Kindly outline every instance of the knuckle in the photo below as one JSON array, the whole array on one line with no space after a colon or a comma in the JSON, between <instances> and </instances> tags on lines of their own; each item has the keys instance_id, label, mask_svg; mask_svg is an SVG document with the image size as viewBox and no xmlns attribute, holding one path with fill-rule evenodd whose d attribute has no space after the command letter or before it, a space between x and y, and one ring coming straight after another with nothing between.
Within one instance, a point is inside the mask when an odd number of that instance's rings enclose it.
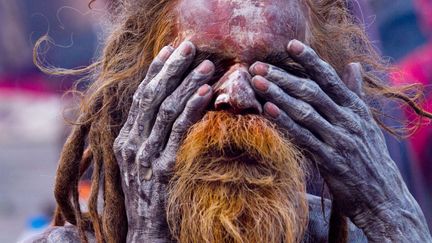
<instances>
[{"instance_id":1,"label":"knuckle","mask_svg":"<svg viewBox=\"0 0 432 243\"><path fill-rule=\"evenodd\" d=\"M303 97L309 101L319 96L320 90L319 86L315 83L311 82L303 82L300 87L300 90Z\"/></svg>"},{"instance_id":2,"label":"knuckle","mask_svg":"<svg viewBox=\"0 0 432 243\"><path fill-rule=\"evenodd\" d=\"M173 77L178 76L183 67L186 63L185 60L177 59L170 62L165 64L165 65L162 72L166 77Z\"/></svg>"},{"instance_id":3,"label":"knuckle","mask_svg":"<svg viewBox=\"0 0 432 243\"><path fill-rule=\"evenodd\" d=\"M137 154L136 156L136 160L141 163L148 160L149 156L148 149L146 147L148 146L144 146L144 148L140 149Z\"/></svg>"},{"instance_id":4,"label":"knuckle","mask_svg":"<svg viewBox=\"0 0 432 243\"><path fill-rule=\"evenodd\" d=\"M136 151L137 151L136 146L131 143L132 142L127 141L120 147L118 149L115 153L117 161L120 162L128 162L128 163L134 160L135 159Z\"/></svg>"},{"instance_id":5,"label":"knuckle","mask_svg":"<svg viewBox=\"0 0 432 243\"><path fill-rule=\"evenodd\" d=\"M149 68L148 74L149 73L150 75L154 75L161 70L165 63L160 60L157 58L153 60Z\"/></svg>"},{"instance_id":6,"label":"knuckle","mask_svg":"<svg viewBox=\"0 0 432 243\"><path fill-rule=\"evenodd\" d=\"M357 135L362 133L363 132L363 128L362 130L360 123L355 120L347 120L345 125L350 132Z\"/></svg>"},{"instance_id":7,"label":"knuckle","mask_svg":"<svg viewBox=\"0 0 432 243\"><path fill-rule=\"evenodd\" d=\"M143 94L139 91L136 91L133 96L133 103L139 103L140 99L140 98L142 95Z\"/></svg>"},{"instance_id":8,"label":"knuckle","mask_svg":"<svg viewBox=\"0 0 432 243\"><path fill-rule=\"evenodd\" d=\"M270 84L270 87L267 92L275 101L280 102L284 102L286 98L286 94L279 88L276 86L272 84Z\"/></svg>"},{"instance_id":9,"label":"knuckle","mask_svg":"<svg viewBox=\"0 0 432 243\"><path fill-rule=\"evenodd\" d=\"M147 87L142 94L141 98L139 103L141 108L145 108L150 106L153 102L156 96L156 89L155 89L152 87Z\"/></svg>"},{"instance_id":10,"label":"knuckle","mask_svg":"<svg viewBox=\"0 0 432 243\"><path fill-rule=\"evenodd\" d=\"M303 121L308 121L315 116L315 112L313 108L313 107L308 104L303 104L298 108L300 108L299 113L299 119Z\"/></svg>"},{"instance_id":11,"label":"knuckle","mask_svg":"<svg viewBox=\"0 0 432 243\"><path fill-rule=\"evenodd\" d=\"M316 148L316 146L318 146L316 143L315 139L313 138L312 134L305 134L304 137L304 145L309 146L313 147L311 148Z\"/></svg>"},{"instance_id":12,"label":"knuckle","mask_svg":"<svg viewBox=\"0 0 432 243\"><path fill-rule=\"evenodd\" d=\"M174 104L177 104L171 100L173 99L168 99L162 103L159 113L159 115L161 119L161 121L174 121L178 114L178 107Z\"/></svg>"},{"instance_id":13,"label":"knuckle","mask_svg":"<svg viewBox=\"0 0 432 243\"><path fill-rule=\"evenodd\" d=\"M183 119L175 122L172 129L172 135L181 134L187 130L190 124L189 122L184 119Z\"/></svg>"},{"instance_id":14,"label":"knuckle","mask_svg":"<svg viewBox=\"0 0 432 243\"><path fill-rule=\"evenodd\" d=\"M307 53L310 57L314 58L318 58L318 56L314 49L307 45L303 45L305 46L305 50L304 53Z\"/></svg>"},{"instance_id":15,"label":"knuckle","mask_svg":"<svg viewBox=\"0 0 432 243\"><path fill-rule=\"evenodd\" d=\"M334 137L337 137L338 146L338 150L342 151L346 151L349 152L355 150L357 146L357 144L353 138L351 138L350 134L338 134L338 135Z\"/></svg>"},{"instance_id":16,"label":"knuckle","mask_svg":"<svg viewBox=\"0 0 432 243\"><path fill-rule=\"evenodd\" d=\"M124 144L123 140L119 137L118 137L114 140L113 149L115 153L119 153L122 148Z\"/></svg>"},{"instance_id":17,"label":"knuckle","mask_svg":"<svg viewBox=\"0 0 432 243\"><path fill-rule=\"evenodd\" d=\"M159 176L166 176L173 171L175 162L175 160L164 154L162 155L161 156L159 162L155 164L154 168L154 172ZM165 178L163 179L167 179L169 178Z\"/></svg>"},{"instance_id":18,"label":"knuckle","mask_svg":"<svg viewBox=\"0 0 432 243\"><path fill-rule=\"evenodd\" d=\"M357 97L356 97L352 99L354 100L353 101L350 106L351 106L356 113L361 117L368 117L371 115L370 110L367 104L361 99Z\"/></svg>"}]
</instances>

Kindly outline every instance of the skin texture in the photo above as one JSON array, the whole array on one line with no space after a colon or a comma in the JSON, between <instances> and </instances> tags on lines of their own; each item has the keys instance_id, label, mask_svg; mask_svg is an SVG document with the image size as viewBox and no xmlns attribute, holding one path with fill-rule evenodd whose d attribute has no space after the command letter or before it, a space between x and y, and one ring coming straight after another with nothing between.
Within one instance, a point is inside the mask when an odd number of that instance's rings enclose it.
<instances>
[{"instance_id":1,"label":"skin texture","mask_svg":"<svg viewBox=\"0 0 432 243\"><path fill-rule=\"evenodd\" d=\"M254 92L250 84L251 76L248 70L248 66L241 64L237 64L232 66L228 72L218 81L214 88L217 94L217 97L214 104L214 107L219 110L228 109L234 113L240 113L246 111L253 113L262 113L262 106L257 100Z\"/></svg>"},{"instance_id":2,"label":"skin texture","mask_svg":"<svg viewBox=\"0 0 432 243\"><path fill-rule=\"evenodd\" d=\"M298 145L309 152L345 215L364 232L370 242L426 242L431 240L423 215L415 201L408 191L394 163L389 156L382 133L361 97L361 67L357 64L350 64L347 68L342 81L333 68L318 57L313 50L298 41L293 42L286 48L288 41L294 39L305 39L306 27L301 6L297 1L268 0L263 1L181 0L176 8L178 19L178 40L185 39L192 41L201 50L216 53L235 58L235 63L223 78L215 84L216 107L222 107L224 103L236 112L250 108L261 111L254 93L250 92L251 88L267 102L264 106L264 115L286 130ZM188 99L196 89L210 78L211 70L208 75L196 75L195 71L182 82L180 78L192 60L193 56L181 57L175 51L162 69L162 64L157 58L135 96L129 119L116 141L114 146L123 177L123 187L128 207L129 241L170 241L164 217L165 191L181 138L189 126L200 118L211 97L210 91L203 97L195 96L185 105ZM270 53L285 51L309 72L313 80L303 79L293 76L278 68L264 63L253 63Z\"/></svg>"},{"instance_id":3,"label":"skin texture","mask_svg":"<svg viewBox=\"0 0 432 243\"><path fill-rule=\"evenodd\" d=\"M313 50L295 39L288 46L288 52L294 59L306 68L314 80L303 79L293 76L278 68L267 64L257 63L251 67L251 73L255 74L252 83L257 93L268 101L264 106L265 114L291 135L298 145L306 149L318 166L320 172L345 215L364 232L370 242L428 242L432 240L423 215L418 205L407 189L395 164L388 153L382 132L373 119L370 111L361 98L349 89L331 66L319 58ZM351 64L347 67L346 82L355 90L361 90L360 68L359 64Z\"/></svg>"},{"instance_id":4,"label":"skin texture","mask_svg":"<svg viewBox=\"0 0 432 243\"><path fill-rule=\"evenodd\" d=\"M428 242L432 241L420 208L408 191L394 163L389 156L382 133L362 99L362 89L361 68L359 64L350 64L340 78L333 68L318 57L312 49L299 42L288 42L294 39L307 41L307 26L302 8L297 0L230 1L218 0L181 0L176 7L178 18L178 37L176 43L184 39L192 41L199 50L218 53L235 58L235 63L215 85L213 89L206 85L215 71L213 65L207 61L183 78L194 57L195 47L191 42L183 42L175 51L170 47L165 47L151 65L146 77L135 93L128 120L114 143L114 149L122 176L122 185L127 207L128 227L128 242L171 242L165 216L166 190L178 148L187 129L200 119L212 98L216 100L214 107L228 109L239 113L251 109L261 113L291 135L294 142L310 154L343 212L366 236L369 242ZM312 79L301 79L267 63L255 63L271 52L285 52L307 70ZM314 204L310 202L312 227L307 233L315 239L325 239L322 220L317 219L316 200ZM265 100L265 105L258 102L258 96Z\"/></svg>"},{"instance_id":5,"label":"skin texture","mask_svg":"<svg viewBox=\"0 0 432 243\"><path fill-rule=\"evenodd\" d=\"M142 242L144 239L151 242L165 241L168 234L164 213L166 187L169 180L169 174L175 162L175 156L183 136L189 127L201 118L204 109L212 97L211 87L204 84L210 79L215 69L211 62L205 61L182 81L182 76L192 61L195 53L195 47L189 42L184 42L173 53L170 47L165 47L151 65L146 77L136 92L128 120L114 144L114 148L123 178L123 189L127 205L135 205L127 208L127 212L129 229L127 238L127 242Z\"/></svg>"},{"instance_id":6,"label":"skin texture","mask_svg":"<svg viewBox=\"0 0 432 243\"><path fill-rule=\"evenodd\" d=\"M222 0L212 0L208 1L198 0L180 0L175 10L178 17L177 23L178 33L178 39L182 40L185 39L190 40L202 50L213 52L219 52L223 49L224 55L235 57L239 63L240 62L252 64L253 60L258 60L263 58L266 53L273 51L285 51L286 41L296 38L304 41L306 34L306 23L301 4L298 0L264 0L260 1L252 0L236 0L232 1Z\"/></svg>"},{"instance_id":7,"label":"skin texture","mask_svg":"<svg viewBox=\"0 0 432 243\"><path fill-rule=\"evenodd\" d=\"M298 145L310 152L335 198L342 207L343 211L357 227L363 230L369 242L427 242L431 240L423 215L415 201L408 191L394 163L388 155L382 132L373 120L370 112L359 96L347 88L331 66L320 59L313 50L297 41L292 41L287 51L313 75L314 80L303 80L287 73L279 68L262 63L257 63L252 66L250 72L256 76L252 80L253 86L258 94L268 101L264 106L265 116L271 119L290 134ZM157 242L169 242L170 240L165 221L164 210L166 184L168 179L181 138L189 125L198 120L211 95L202 97L193 96L183 113L178 100L185 102L195 89L189 90L189 96L183 89L189 81L188 77L176 91L163 102L152 131L144 139L135 160L134 152L137 147L133 143L139 135L141 120L135 118L144 115L140 110L153 110L150 105L155 103L156 97L144 95L152 89L151 81L158 80L157 84L163 86L163 81L172 80L171 75L185 69L188 63L187 59L178 56L175 51L165 65L176 63L176 68L171 72L164 72L164 67L158 74L149 72L150 82L147 86L140 86L135 98L140 105L131 110L131 120L116 141L115 147L119 164L122 168L124 182L123 186L128 205L135 205L128 208L128 224L134 227L129 229L128 241L151 240ZM361 90L360 67L357 63L347 66L346 82L352 86L354 90ZM167 128L172 124L173 131L167 144ZM166 115L167 106L177 108L170 111L170 115ZM139 186L141 194L136 194L137 189L131 185ZM207 76L200 76L201 82L205 82ZM195 80L195 88L199 86L199 82ZM147 161L152 161L151 168Z\"/></svg>"},{"instance_id":8,"label":"skin texture","mask_svg":"<svg viewBox=\"0 0 432 243\"><path fill-rule=\"evenodd\" d=\"M336 200L353 223L363 231L364 235L355 230L350 224L350 242L366 242L364 234L369 242L428 242L432 240L421 211L413 198L408 191L394 163L388 155L382 133L359 95L348 89L346 83L354 90L361 90L360 65L351 63L347 68L344 82L338 77L333 68L318 57L313 50L297 41L292 41L286 50L313 75L313 80L300 79L276 67L258 62L249 69L254 76L252 83L256 93L268 101L264 106L264 115L289 132L298 146L305 148L313 158ZM166 225L164 212L167 183L175 160L175 154L183 136L188 127L200 118L212 95L211 88L204 84L210 77L214 67L207 62L197 69L206 70L206 75L195 70L183 80L179 79L193 57L194 47L190 42L184 42L172 55L170 47L165 48L153 62L145 80L136 92L128 121L123 128L114 145L117 159L122 172L123 188L128 207L128 242L172 242ZM309 195L310 223L305 241L325 241L327 231L320 210L320 201L315 197ZM50 242L49 239L62 236L65 240L78 241L78 235L75 229L54 228L43 237L32 242ZM144 117L153 113L156 118L151 131L147 132L139 128L148 122ZM179 54L187 45L191 48L189 55L185 57ZM158 101L161 108L156 112L155 105ZM330 209L325 201L326 211Z\"/></svg>"}]
</instances>

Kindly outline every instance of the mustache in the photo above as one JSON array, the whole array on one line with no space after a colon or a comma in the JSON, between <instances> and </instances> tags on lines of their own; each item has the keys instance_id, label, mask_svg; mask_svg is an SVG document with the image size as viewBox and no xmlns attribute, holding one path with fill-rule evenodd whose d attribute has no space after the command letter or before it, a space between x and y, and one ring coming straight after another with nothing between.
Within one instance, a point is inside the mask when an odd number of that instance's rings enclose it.
<instances>
[{"instance_id":1,"label":"mustache","mask_svg":"<svg viewBox=\"0 0 432 243\"><path fill-rule=\"evenodd\" d=\"M234 162L243 159L263 163L275 170L279 169L280 163L285 163L285 159L294 157L298 158L303 157L299 150L283 132L278 129L272 122L259 115L238 115L223 111L208 111L201 121L192 126L187 134L177 155L177 161L190 161L198 157L215 159L221 162Z\"/></svg>"}]
</instances>

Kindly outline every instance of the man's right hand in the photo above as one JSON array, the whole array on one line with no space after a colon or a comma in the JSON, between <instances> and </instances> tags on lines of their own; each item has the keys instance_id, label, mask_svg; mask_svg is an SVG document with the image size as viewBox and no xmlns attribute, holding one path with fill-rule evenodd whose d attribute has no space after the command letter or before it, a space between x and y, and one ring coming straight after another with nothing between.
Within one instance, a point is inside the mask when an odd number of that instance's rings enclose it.
<instances>
[{"instance_id":1,"label":"man's right hand","mask_svg":"<svg viewBox=\"0 0 432 243\"><path fill-rule=\"evenodd\" d=\"M210 61L204 61L185 78L185 73L191 64L196 52L194 45L186 40L176 50L168 46L162 49L149 67L147 74L134 95L128 118L115 141L114 146L115 155L120 168L124 195L127 206L128 228L127 242L166 242L170 240L166 222L165 209L166 188L175 162L176 154L184 135L192 124L202 118L204 110L210 102L212 95L212 89L207 83L213 75L215 67Z\"/></svg>"}]
</instances>

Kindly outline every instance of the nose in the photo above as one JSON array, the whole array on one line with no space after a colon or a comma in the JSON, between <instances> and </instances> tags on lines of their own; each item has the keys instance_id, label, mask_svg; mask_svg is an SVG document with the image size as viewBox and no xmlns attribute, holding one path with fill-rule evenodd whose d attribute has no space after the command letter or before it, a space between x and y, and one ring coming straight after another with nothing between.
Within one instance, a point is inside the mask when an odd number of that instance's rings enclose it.
<instances>
[{"instance_id":1,"label":"nose","mask_svg":"<svg viewBox=\"0 0 432 243\"><path fill-rule=\"evenodd\" d=\"M255 95L255 93L250 83L252 77L251 76L248 71L248 66L243 64L236 64L230 68L226 74L216 83L215 88L216 99L214 105L216 110L226 110L232 112L236 114L246 114L250 113L254 114L258 114L262 113L262 105L258 101Z\"/></svg>"}]
</instances>

